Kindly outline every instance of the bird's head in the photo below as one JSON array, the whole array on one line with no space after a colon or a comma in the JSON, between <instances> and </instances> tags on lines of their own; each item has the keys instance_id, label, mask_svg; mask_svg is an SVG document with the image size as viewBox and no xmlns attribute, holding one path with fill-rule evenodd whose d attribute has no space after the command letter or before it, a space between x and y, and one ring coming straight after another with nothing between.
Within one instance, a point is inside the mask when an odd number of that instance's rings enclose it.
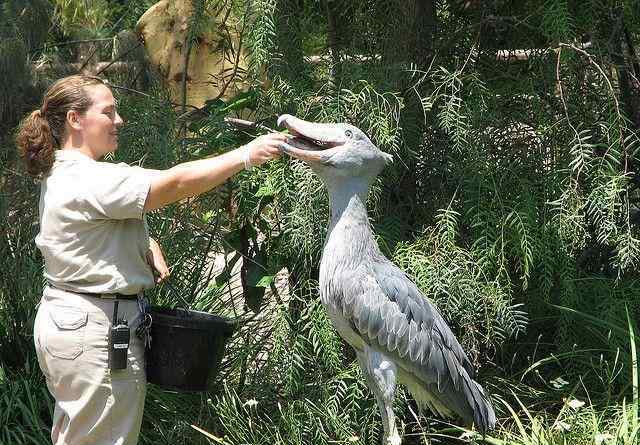
<instances>
[{"instance_id":1,"label":"bird's head","mask_svg":"<svg viewBox=\"0 0 640 445\"><path fill-rule=\"evenodd\" d=\"M291 156L304 161L327 183L344 178L359 178L370 183L382 170L387 162L392 161L392 156L379 150L361 130L352 125L341 123L313 123L286 114L279 117L278 126L285 126L293 136L289 144L283 145L283 151Z\"/></svg>"}]
</instances>

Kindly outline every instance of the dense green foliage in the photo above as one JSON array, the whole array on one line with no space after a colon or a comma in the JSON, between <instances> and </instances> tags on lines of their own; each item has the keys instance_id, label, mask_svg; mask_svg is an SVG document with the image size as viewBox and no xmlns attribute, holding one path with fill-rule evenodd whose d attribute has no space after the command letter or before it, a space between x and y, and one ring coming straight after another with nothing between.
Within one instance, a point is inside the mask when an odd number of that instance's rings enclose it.
<instances>
[{"instance_id":1,"label":"dense green foliage","mask_svg":"<svg viewBox=\"0 0 640 445\"><path fill-rule=\"evenodd\" d=\"M231 10L228 26L241 30L250 63L244 75L253 88L234 99L213 101L188 119L179 117L160 81L147 71L145 94L115 88L126 125L115 158L155 169L229 150L259 133L231 127L222 119L239 115L275 128L275 116L287 112L310 120L351 122L394 158L375 184L367 204L381 249L414 277L424 294L438 305L480 372L479 379L492 394L501 422L489 443L568 443L629 444L638 442L638 387L634 324L640 314L640 218L637 206L640 199L640 62L634 46L640 41L640 4L636 1L397 1L193 0L197 13L189 19L191 45L210 16ZM209 394L176 396L150 387L143 429L143 443L377 443L381 427L375 404L361 377L352 353L336 335L317 298L316 280L328 213L327 197L318 179L301 163L284 159L239 175L214 192L147 215L153 236L160 241L172 269L171 285L158 286L150 296L167 305L181 297L194 308L242 318L242 326L229 345L221 373ZM10 135L21 117L38 105L44 87L65 73L64 68L36 69L42 64L75 61L77 45L53 45L78 39L105 38L131 27L152 2L8 0L0 5L0 157L3 167L0 192L0 252L0 444L46 443L51 404L35 362L30 335L41 286L41 259L33 243L37 227L37 184L26 176L17 159ZM415 417L415 404L401 392L396 405L408 443L423 443L426 437L460 436L429 417ZM284 291L276 273L286 268L290 293ZM213 267L214 254L227 253L222 271ZM112 75L113 85L133 87L126 76ZM110 41L99 47L102 56L111 54Z\"/></svg>"}]
</instances>

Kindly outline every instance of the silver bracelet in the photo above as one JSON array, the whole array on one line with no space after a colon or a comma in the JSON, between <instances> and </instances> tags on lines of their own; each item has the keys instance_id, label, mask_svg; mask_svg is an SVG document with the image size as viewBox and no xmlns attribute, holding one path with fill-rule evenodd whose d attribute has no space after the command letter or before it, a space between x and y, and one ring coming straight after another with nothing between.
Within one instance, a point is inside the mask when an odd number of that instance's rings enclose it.
<instances>
[{"instance_id":1,"label":"silver bracelet","mask_svg":"<svg viewBox=\"0 0 640 445\"><path fill-rule=\"evenodd\" d=\"M242 148L243 152L243 157L244 169L246 170L250 170L253 166L251 162L250 155L250 149L248 145L244 145Z\"/></svg>"}]
</instances>

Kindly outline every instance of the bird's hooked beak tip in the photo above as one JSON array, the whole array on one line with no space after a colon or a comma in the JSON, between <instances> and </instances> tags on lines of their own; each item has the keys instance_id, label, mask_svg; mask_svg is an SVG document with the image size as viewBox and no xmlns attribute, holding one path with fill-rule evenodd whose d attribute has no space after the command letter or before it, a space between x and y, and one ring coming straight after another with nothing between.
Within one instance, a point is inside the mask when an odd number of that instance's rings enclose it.
<instances>
[{"instance_id":1,"label":"bird's hooked beak tip","mask_svg":"<svg viewBox=\"0 0 640 445\"><path fill-rule=\"evenodd\" d=\"M277 120L277 124L279 127L282 126L286 126L286 120L292 116L288 114L284 114L280 116L279 116Z\"/></svg>"}]
</instances>

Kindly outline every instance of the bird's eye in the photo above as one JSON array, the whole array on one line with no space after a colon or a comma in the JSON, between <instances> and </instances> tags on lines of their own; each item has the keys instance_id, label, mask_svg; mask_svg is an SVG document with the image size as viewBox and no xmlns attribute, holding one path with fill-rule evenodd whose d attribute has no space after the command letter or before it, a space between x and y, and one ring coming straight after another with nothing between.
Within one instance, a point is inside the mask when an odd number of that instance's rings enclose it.
<instances>
[{"instance_id":1,"label":"bird's eye","mask_svg":"<svg viewBox=\"0 0 640 445\"><path fill-rule=\"evenodd\" d=\"M345 134L348 138L352 138L353 136L353 134L351 130L347 130L346 129Z\"/></svg>"}]
</instances>

